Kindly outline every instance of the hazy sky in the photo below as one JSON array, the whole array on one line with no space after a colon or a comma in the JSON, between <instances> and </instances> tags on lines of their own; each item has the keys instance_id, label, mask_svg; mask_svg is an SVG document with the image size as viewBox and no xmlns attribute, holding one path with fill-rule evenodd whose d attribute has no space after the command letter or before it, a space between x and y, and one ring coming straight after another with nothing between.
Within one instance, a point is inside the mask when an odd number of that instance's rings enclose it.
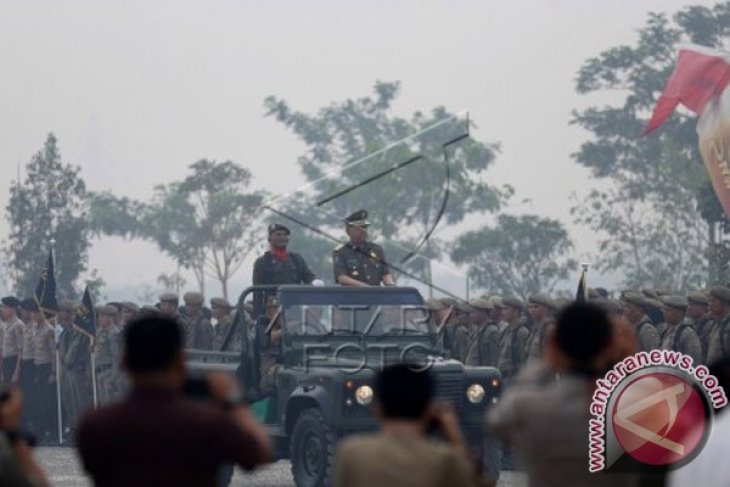
<instances>
[{"instance_id":1,"label":"hazy sky","mask_svg":"<svg viewBox=\"0 0 730 487\"><path fill-rule=\"evenodd\" d=\"M468 110L479 128L472 134L479 140L501 143L502 151L488 175L495 184L511 183L517 190L516 201L529 197L532 203L515 206L508 211L537 213L570 223L571 192L583 193L592 183L570 157L587 135L569 124L571 109L610 101L575 94L574 78L583 61L611 46L633 42L649 11L673 12L685 5L715 2L678 0L408 1L387 0L353 1L72 1L0 0L0 169L0 202L7 204L9 180L15 178L17 163L24 164L42 145L48 132L55 132L65 161L80 165L89 188L146 199L155 184L181 178L189 164L201 158L231 159L251 169L258 185L274 191L288 189L301 180L295 161L303 146L277 122L263 117L262 99L272 94L285 98L296 109L312 111L332 101L369 94L375 80L401 80L403 89L395 110L401 115L442 105L453 111ZM108 282L108 292L126 285L147 284L154 288L157 274L175 270L174 264L149 244L106 239L94 242L89 261ZM576 228L573 233L580 254L593 250L595 241L590 233ZM8 235L5 218L0 223L0 237ZM248 279L251 269L244 267L239 278Z\"/></svg>"}]
</instances>

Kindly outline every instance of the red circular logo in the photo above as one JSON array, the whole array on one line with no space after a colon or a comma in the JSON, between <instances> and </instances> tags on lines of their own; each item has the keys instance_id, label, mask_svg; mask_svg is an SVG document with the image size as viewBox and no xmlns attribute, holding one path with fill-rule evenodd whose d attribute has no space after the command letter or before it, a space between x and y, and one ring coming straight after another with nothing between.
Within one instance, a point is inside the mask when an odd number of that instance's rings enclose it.
<instances>
[{"instance_id":1,"label":"red circular logo","mask_svg":"<svg viewBox=\"0 0 730 487\"><path fill-rule=\"evenodd\" d=\"M693 457L697 454L704 444L705 433L708 427L708 411L705 400L692 384L680 376L669 373L655 372L639 376L628 384L621 392L614 404L612 414L612 421L616 438L625 452L638 461L650 465L671 465Z\"/></svg>"}]
</instances>

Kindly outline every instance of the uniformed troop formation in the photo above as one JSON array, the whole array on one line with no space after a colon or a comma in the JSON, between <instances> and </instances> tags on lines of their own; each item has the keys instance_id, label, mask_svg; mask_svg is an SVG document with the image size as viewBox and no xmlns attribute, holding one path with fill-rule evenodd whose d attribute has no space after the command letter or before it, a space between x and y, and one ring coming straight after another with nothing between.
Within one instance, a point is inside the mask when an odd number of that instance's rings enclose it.
<instances>
[{"instance_id":1,"label":"uniformed troop formation","mask_svg":"<svg viewBox=\"0 0 730 487\"><path fill-rule=\"evenodd\" d=\"M4 297L0 302L0 350L2 361L1 379L4 389L17 384L22 389L27 407L24 420L26 429L34 433L41 442L55 442L58 425L58 395L61 400L61 418L64 435L70 436L80 415L95 404L102 405L120 398L127 391L127 382L121 370L121 333L129 321L141 313L158 312L174 317L179 322L185 333L187 349L240 351L241 340L229 331L233 325L232 306L223 298L210 299L210 307L205 307L203 296L199 293L191 292L184 295L184 306L178 306L178 295L171 293L162 294L158 304L140 307L133 302L113 302L95 308L96 330L93 336L73 325L80 303L70 300L60 300L56 317L47 320L34 299L19 300L13 297Z\"/></svg>"},{"instance_id":2,"label":"uniformed troop formation","mask_svg":"<svg viewBox=\"0 0 730 487\"><path fill-rule=\"evenodd\" d=\"M730 287L718 286L708 290L693 292L686 295L675 295L667 291L624 291L616 300L603 290L589 292L589 301L602 307L610 316L614 324L620 331L625 354L656 349L674 350L692 357L695 364L713 362L730 353ZM448 298L426 300L435 322L441 329L443 345L453 358L466 364L497 367L505 378L512 377L526 361L542 357L545 340L561 307L571 300L553 299L544 294L537 294L529 297L526 303L515 297L484 296L466 302Z\"/></svg>"}]
</instances>

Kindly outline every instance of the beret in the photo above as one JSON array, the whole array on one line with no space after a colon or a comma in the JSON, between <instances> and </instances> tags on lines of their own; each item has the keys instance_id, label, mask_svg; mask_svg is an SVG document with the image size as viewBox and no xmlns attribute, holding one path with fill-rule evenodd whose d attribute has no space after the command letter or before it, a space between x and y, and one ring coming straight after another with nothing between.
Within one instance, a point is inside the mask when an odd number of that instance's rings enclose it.
<instances>
[{"instance_id":1,"label":"beret","mask_svg":"<svg viewBox=\"0 0 730 487\"><path fill-rule=\"evenodd\" d=\"M120 303L123 310L126 310L132 312L138 312L140 309L138 305L132 302L126 301L128 302L124 302Z\"/></svg>"},{"instance_id":2,"label":"beret","mask_svg":"<svg viewBox=\"0 0 730 487\"><path fill-rule=\"evenodd\" d=\"M67 299L63 299L58 302L58 305L59 311L76 311L79 307L79 303L72 300Z\"/></svg>"},{"instance_id":3,"label":"beret","mask_svg":"<svg viewBox=\"0 0 730 487\"><path fill-rule=\"evenodd\" d=\"M288 235L292 234L289 228L281 224L277 223L273 223L268 226L268 235L271 236L274 232L279 231L283 231Z\"/></svg>"},{"instance_id":4,"label":"beret","mask_svg":"<svg viewBox=\"0 0 730 487\"><path fill-rule=\"evenodd\" d=\"M522 300L516 297L513 296L510 296L502 298L502 302L503 306L506 306L522 310L523 308L524 310L524 304Z\"/></svg>"},{"instance_id":5,"label":"beret","mask_svg":"<svg viewBox=\"0 0 730 487\"><path fill-rule=\"evenodd\" d=\"M34 299L30 298L27 298L22 300L20 304L21 308L27 311L39 311L39 307L37 303Z\"/></svg>"},{"instance_id":6,"label":"beret","mask_svg":"<svg viewBox=\"0 0 730 487\"><path fill-rule=\"evenodd\" d=\"M159 301L162 302L169 302L178 303L179 299L177 294L171 292L167 292L162 294L159 296Z\"/></svg>"},{"instance_id":7,"label":"beret","mask_svg":"<svg viewBox=\"0 0 730 487\"><path fill-rule=\"evenodd\" d=\"M531 303L541 305L549 308L553 310L557 308L554 301L550 297L545 294L536 294L529 297L528 300Z\"/></svg>"},{"instance_id":8,"label":"beret","mask_svg":"<svg viewBox=\"0 0 730 487\"><path fill-rule=\"evenodd\" d=\"M716 298L726 302L730 303L730 288L723 286L715 286L710 291L710 295Z\"/></svg>"},{"instance_id":9,"label":"beret","mask_svg":"<svg viewBox=\"0 0 730 487\"><path fill-rule=\"evenodd\" d=\"M468 302L461 300L457 300L454 305L455 309L461 312L465 313L469 313L473 311L472 307L470 306Z\"/></svg>"},{"instance_id":10,"label":"beret","mask_svg":"<svg viewBox=\"0 0 730 487\"><path fill-rule=\"evenodd\" d=\"M204 301L204 298L202 294L198 292L186 292L183 297L185 304L190 305L202 305Z\"/></svg>"},{"instance_id":11,"label":"beret","mask_svg":"<svg viewBox=\"0 0 730 487\"><path fill-rule=\"evenodd\" d=\"M215 297L210 300L211 307L217 307L229 310L233 308L229 302L225 299L221 297Z\"/></svg>"},{"instance_id":12,"label":"beret","mask_svg":"<svg viewBox=\"0 0 730 487\"><path fill-rule=\"evenodd\" d=\"M661 298L661 302L666 306L674 308L685 309L688 305L688 301L685 297L681 296L671 295L673 296L665 296Z\"/></svg>"},{"instance_id":13,"label":"beret","mask_svg":"<svg viewBox=\"0 0 730 487\"><path fill-rule=\"evenodd\" d=\"M634 292L628 292L623 295L623 301L634 305L643 307L647 305L647 299L644 295Z\"/></svg>"},{"instance_id":14,"label":"beret","mask_svg":"<svg viewBox=\"0 0 730 487\"><path fill-rule=\"evenodd\" d=\"M6 296L8 297L3 297L0 301L0 303L4 306L12 308L16 308L21 305L20 304L20 300L17 298L13 296Z\"/></svg>"},{"instance_id":15,"label":"beret","mask_svg":"<svg viewBox=\"0 0 730 487\"><path fill-rule=\"evenodd\" d=\"M493 310L494 306L488 299L480 298L476 298L469 301L469 304L472 308L482 310Z\"/></svg>"},{"instance_id":16,"label":"beret","mask_svg":"<svg viewBox=\"0 0 730 487\"><path fill-rule=\"evenodd\" d=\"M700 292L691 292L687 295L688 303L707 305L709 301L708 296L704 293Z\"/></svg>"}]
</instances>

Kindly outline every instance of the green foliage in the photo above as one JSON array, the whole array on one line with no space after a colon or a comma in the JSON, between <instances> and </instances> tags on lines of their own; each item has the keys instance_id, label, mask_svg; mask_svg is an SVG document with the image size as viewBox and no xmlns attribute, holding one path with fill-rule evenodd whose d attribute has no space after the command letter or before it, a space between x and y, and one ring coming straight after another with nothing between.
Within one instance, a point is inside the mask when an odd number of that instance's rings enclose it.
<instances>
[{"instance_id":1,"label":"green foliage","mask_svg":"<svg viewBox=\"0 0 730 487\"><path fill-rule=\"evenodd\" d=\"M10 197L6 210L7 219L10 225L10 234L3 248L7 258L7 268L14 281L15 291L22 296L30 296L34 290L47 257L51 239L56 239L56 278L59 295L76 296L75 282L86 269L90 234L87 222L86 186L79 174L80 168L62 163L56 137L49 133L43 148L26 164L24 181L13 181L10 188Z\"/></svg>"},{"instance_id":2,"label":"green foliage","mask_svg":"<svg viewBox=\"0 0 730 487\"><path fill-rule=\"evenodd\" d=\"M592 191L585 201L578 201L573 210L577 222L586 224L600 236L598 262L599 270L622 271L625 276L625 285L632 287L658 286L685 289L706 283L708 278L709 232L707 227L724 216L709 183L698 148L695 117L678 111L659 129L647 137L640 137L658 97L673 69L679 42L692 42L722 48L730 33L730 3L722 3L710 8L696 6L683 9L670 19L661 14L650 14L645 26L641 29L635 45L614 47L583 63L576 80L576 91L584 94L601 92L623 95L622 102L614 106L591 107L573 113L573 122L587 130L592 136L573 156L576 162L589 169L593 176L607 182L606 189ZM711 262L709 268L718 269L719 263Z\"/></svg>"},{"instance_id":3,"label":"green foliage","mask_svg":"<svg viewBox=\"0 0 730 487\"><path fill-rule=\"evenodd\" d=\"M572 259L564 257L574 248L572 242L564 226L558 221L533 215L512 216L503 214L498 217L496 225L492 227L486 226L478 230L467 232L458 238L451 254L451 258L455 263L466 265L473 285L488 292L503 295L518 295L524 298L538 292L552 292L559 282L569 277L569 272L577 268L577 263Z\"/></svg>"},{"instance_id":4,"label":"green foliage","mask_svg":"<svg viewBox=\"0 0 730 487\"><path fill-rule=\"evenodd\" d=\"M442 107L433 108L428 115L419 111L406 118L393 115L392 110L400 88L399 82L375 82L372 95L333 103L312 114L295 111L282 99L271 96L263 102L268 114L292 131L307 147L297 161L305 177L311 184L307 197L293 198L286 204L288 214L301 215L311 225L328 235L329 239L308 230L303 238L295 231L291 248L313 257L312 266L316 273L329 279L331 274L331 251L335 244L332 240L344 235L341 219L359 208L368 208L372 223L372 239L385 244L391 261L396 260L385 239L404 257L424 239L438 214L443 196L448 195L440 225L451 225L461 222L466 215L476 212L495 212L512 193L511 188L495 188L485 181L484 174L495 158L499 146L465 139L445 150L443 144L467 131L467 124ZM413 259L408 266L409 270L423 276L427 269L422 259ZM313 203L349 188L357 188L323 205ZM439 243L432 238L426 250L434 257L441 255ZM392 172L387 170L417 157L416 162ZM373 174L388 174L362 186Z\"/></svg>"}]
</instances>

